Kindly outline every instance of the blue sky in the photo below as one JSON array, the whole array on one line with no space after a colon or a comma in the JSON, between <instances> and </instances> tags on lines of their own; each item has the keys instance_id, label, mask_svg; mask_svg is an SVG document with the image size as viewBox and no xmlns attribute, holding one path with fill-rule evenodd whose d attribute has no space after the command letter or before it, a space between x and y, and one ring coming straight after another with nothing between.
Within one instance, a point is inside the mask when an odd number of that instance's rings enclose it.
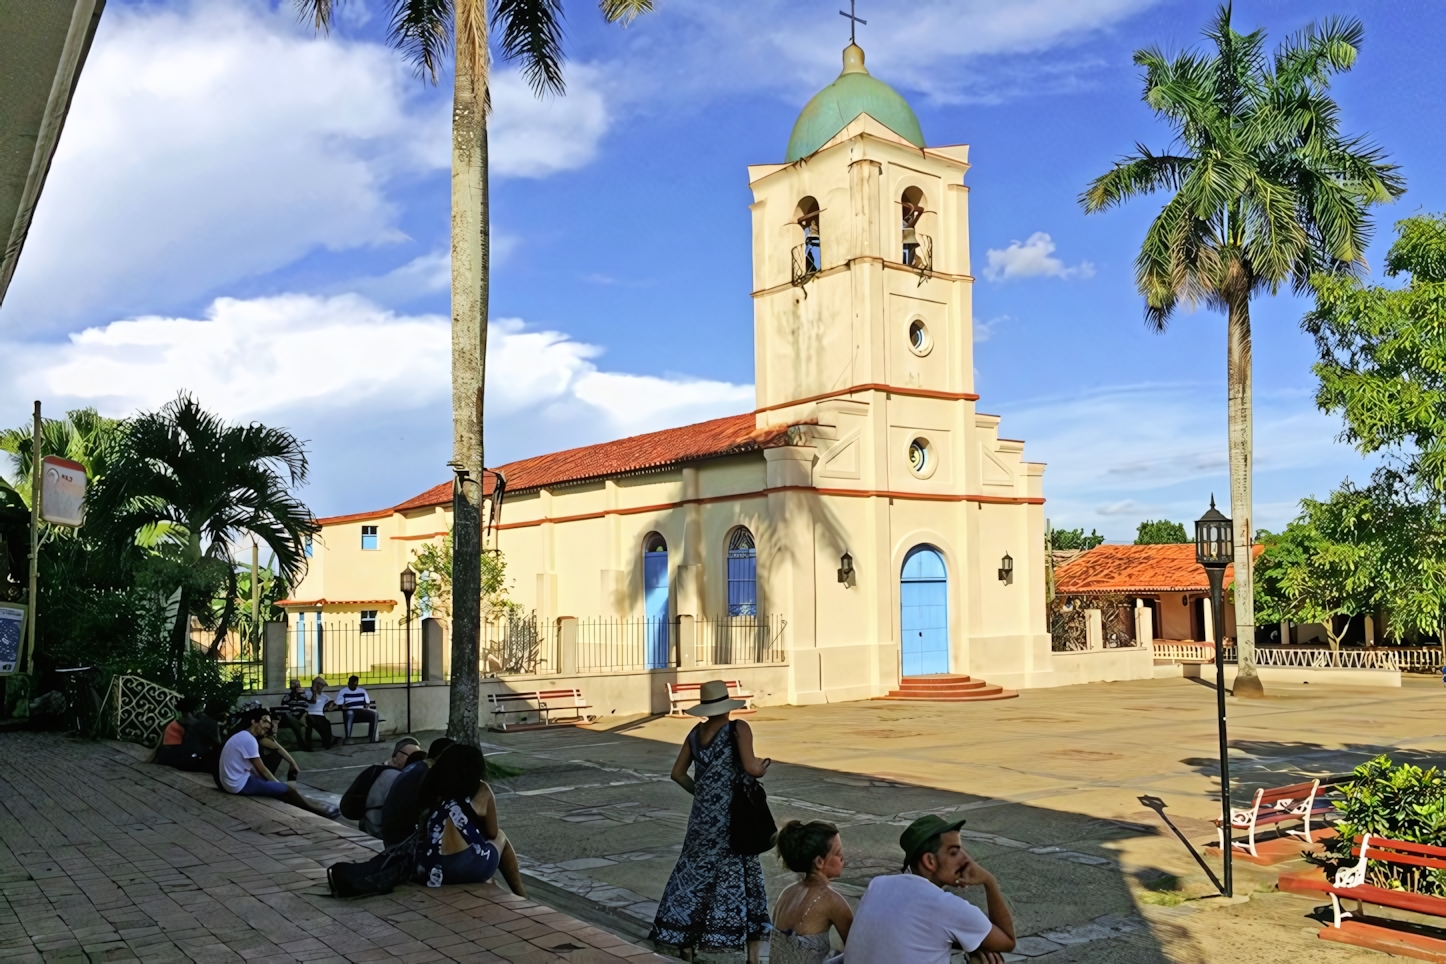
<instances>
[{"instance_id":1,"label":"blue sky","mask_svg":"<svg viewBox=\"0 0 1446 964\"><path fill-rule=\"evenodd\" d=\"M316 38L285 2L109 2L20 266L0 315L0 353L16 361L0 389L0 420L21 425L37 396L53 411L88 403L116 416L160 404L184 388L229 417L287 425L311 442L313 477L305 496L320 515L389 506L447 477L450 436L447 363L448 79L433 89L384 45L385 9L377 0L349 0L331 37ZM489 463L752 408L747 164L780 161L794 117L812 93L833 79L848 31L835 0L658 1L658 11L625 29L603 24L592 3L568 3L569 94L538 102L505 65L494 82L492 343L489 376ZM1224 320L1211 311L1180 315L1163 336L1145 330L1131 260L1156 201L1086 218L1075 200L1083 186L1137 140L1163 148L1168 134L1141 103L1133 49L1195 45L1214 4L1141 0L874 0L859 7L870 70L911 100L930 144L969 143L979 408L1003 416L1002 434L1028 440L1027 457L1049 463L1044 483L1051 520L1127 541L1141 518L1194 519L1214 491L1225 501ZM1238 2L1237 26L1269 28L1273 40L1331 14L1360 16L1367 38L1357 69L1336 81L1345 129L1378 140L1405 170L1408 195L1378 213L1377 266L1397 218L1446 208L1435 59L1446 38L1446 13L1427 3ZM1339 425L1313 408L1312 344L1297 326L1305 303L1286 294L1255 305L1257 524L1279 527L1300 498L1369 472L1355 452L1332 441Z\"/></svg>"}]
</instances>

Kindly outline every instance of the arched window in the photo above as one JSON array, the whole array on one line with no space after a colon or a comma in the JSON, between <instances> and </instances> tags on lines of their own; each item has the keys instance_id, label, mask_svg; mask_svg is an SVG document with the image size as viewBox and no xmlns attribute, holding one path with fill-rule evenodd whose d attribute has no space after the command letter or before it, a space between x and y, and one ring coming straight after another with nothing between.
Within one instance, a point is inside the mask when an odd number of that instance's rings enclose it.
<instances>
[{"instance_id":1,"label":"arched window","mask_svg":"<svg viewBox=\"0 0 1446 964\"><path fill-rule=\"evenodd\" d=\"M727 544L727 562L728 616L757 616L756 551L754 539L747 528L740 526L730 532Z\"/></svg>"},{"instance_id":2,"label":"arched window","mask_svg":"<svg viewBox=\"0 0 1446 964\"><path fill-rule=\"evenodd\" d=\"M919 234L917 229L919 221L926 211L925 199L922 190L916 187L909 187L901 195L901 236L902 246L901 263L915 267L925 267L925 261L932 261L932 241L926 236Z\"/></svg>"},{"instance_id":3,"label":"arched window","mask_svg":"<svg viewBox=\"0 0 1446 964\"><path fill-rule=\"evenodd\" d=\"M821 238L819 224L820 208L815 198L810 196L802 199L795 210L795 220L802 232L802 243L793 250L793 284L801 284L821 269Z\"/></svg>"}]
</instances>

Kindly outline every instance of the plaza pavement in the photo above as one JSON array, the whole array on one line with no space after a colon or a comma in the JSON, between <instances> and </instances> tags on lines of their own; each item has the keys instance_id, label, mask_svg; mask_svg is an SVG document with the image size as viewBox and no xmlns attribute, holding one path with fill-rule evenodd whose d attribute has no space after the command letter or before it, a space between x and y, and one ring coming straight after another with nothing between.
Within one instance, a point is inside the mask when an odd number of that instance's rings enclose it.
<instances>
[{"instance_id":1,"label":"plaza pavement","mask_svg":"<svg viewBox=\"0 0 1446 964\"><path fill-rule=\"evenodd\" d=\"M494 886L400 889L390 896L342 902L326 895L325 867L338 860L364 859L372 854L358 831L271 800L231 796L217 791L208 777L140 763L128 748L34 733L0 734L0 961L288 962L433 961L504 962L609 962L662 960L650 952L534 901L517 898Z\"/></svg>"},{"instance_id":2,"label":"plaza pavement","mask_svg":"<svg viewBox=\"0 0 1446 964\"><path fill-rule=\"evenodd\" d=\"M1213 688L1176 678L1026 691L1017 700L968 704L867 702L763 709L749 718L759 753L775 760L765 783L777 818L829 819L842 827L846 868L839 888L857 897L873 875L898 871L900 829L922 812L955 813L966 819L966 847L1001 880L1022 938L1016 960L1039 962L1377 961L1381 954L1318 940L1320 900L1275 892L1279 871L1304 863L1264 868L1235 861L1236 901L1223 901L1190 851L1141 797L1159 799L1170 822L1203 853L1219 809ZM487 733L489 758L524 771L495 783L501 816L541 899L633 938L643 937L682 840L690 798L666 777L690 721L654 718L511 734ZM1435 679L1408 679L1400 690L1326 688L1309 685L1272 689L1266 701L1229 701L1235 801L1243 805L1257 786L1342 774L1382 751L1412 762L1446 762L1446 692ZM303 778L339 791L355 769L313 773ZM776 894L791 877L765 855L769 893ZM379 755L355 746L325 755L340 766L340 754ZM1203 859L1218 874L1214 851Z\"/></svg>"},{"instance_id":3,"label":"plaza pavement","mask_svg":"<svg viewBox=\"0 0 1446 964\"><path fill-rule=\"evenodd\" d=\"M634 944L644 935L682 840L690 798L666 777L691 721L654 717L486 737L488 757L523 772L494 782L504 827L520 852L534 902L516 901L497 888L400 889L390 897L343 903L323 896L322 870L330 861L365 856L358 832L273 802L223 796L196 776L143 765L117 747L29 733L0 737L0 959L239 960L652 960ZM1279 870L1236 862L1236 901L1221 900L1190 851L1141 797L1156 799L1175 828L1197 847L1214 837L1209 820L1219 810L1213 689L1177 678L1029 691L1016 700L977 704L865 703L764 708L750 718L759 752L776 761L765 782L777 817L826 818L842 827L846 862L840 888L856 898L874 875L898 871L900 828L921 812L958 813L971 852L1000 878L1022 938L1015 960L1041 962L1380 961L1383 955L1316 939L1321 901L1273 891ZM1446 692L1436 680L1412 679L1399 691L1277 687L1264 702L1229 700L1236 803L1260 786L1342 774L1379 752L1420 763L1446 762ZM330 799L390 746L354 746L301 755L303 790ZM791 878L765 856L770 895Z\"/></svg>"}]
</instances>

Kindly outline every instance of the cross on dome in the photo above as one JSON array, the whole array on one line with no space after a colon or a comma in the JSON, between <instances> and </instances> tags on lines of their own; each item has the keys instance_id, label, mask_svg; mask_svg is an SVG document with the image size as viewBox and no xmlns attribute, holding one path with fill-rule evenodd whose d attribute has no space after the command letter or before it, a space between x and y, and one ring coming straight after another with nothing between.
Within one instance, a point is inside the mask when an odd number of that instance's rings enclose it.
<instances>
[{"instance_id":1,"label":"cross on dome","mask_svg":"<svg viewBox=\"0 0 1446 964\"><path fill-rule=\"evenodd\" d=\"M851 45L856 43L855 29L858 24L867 25L867 21L857 17L855 6L856 0L850 0L850 12L839 11L840 15L845 17L850 20L850 41Z\"/></svg>"}]
</instances>

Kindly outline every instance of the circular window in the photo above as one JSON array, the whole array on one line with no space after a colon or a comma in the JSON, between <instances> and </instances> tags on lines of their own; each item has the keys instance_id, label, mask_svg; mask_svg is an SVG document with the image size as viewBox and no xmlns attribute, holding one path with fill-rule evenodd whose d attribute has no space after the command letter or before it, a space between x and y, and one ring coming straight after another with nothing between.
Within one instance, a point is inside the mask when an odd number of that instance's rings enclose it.
<instances>
[{"instance_id":1,"label":"circular window","mask_svg":"<svg viewBox=\"0 0 1446 964\"><path fill-rule=\"evenodd\" d=\"M911 441L908 450L908 460L910 469L918 478L928 478L933 474L935 467L935 459L931 444L925 439L921 437Z\"/></svg>"},{"instance_id":2,"label":"circular window","mask_svg":"<svg viewBox=\"0 0 1446 964\"><path fill-rule=\"evenodd\" d=\"M915 320L909 325L908 332L909 346L911 351L917 355L923 356L928 354L932 347L932 342L926 325L921 320Z\"/></svg>"}]
</instances>

